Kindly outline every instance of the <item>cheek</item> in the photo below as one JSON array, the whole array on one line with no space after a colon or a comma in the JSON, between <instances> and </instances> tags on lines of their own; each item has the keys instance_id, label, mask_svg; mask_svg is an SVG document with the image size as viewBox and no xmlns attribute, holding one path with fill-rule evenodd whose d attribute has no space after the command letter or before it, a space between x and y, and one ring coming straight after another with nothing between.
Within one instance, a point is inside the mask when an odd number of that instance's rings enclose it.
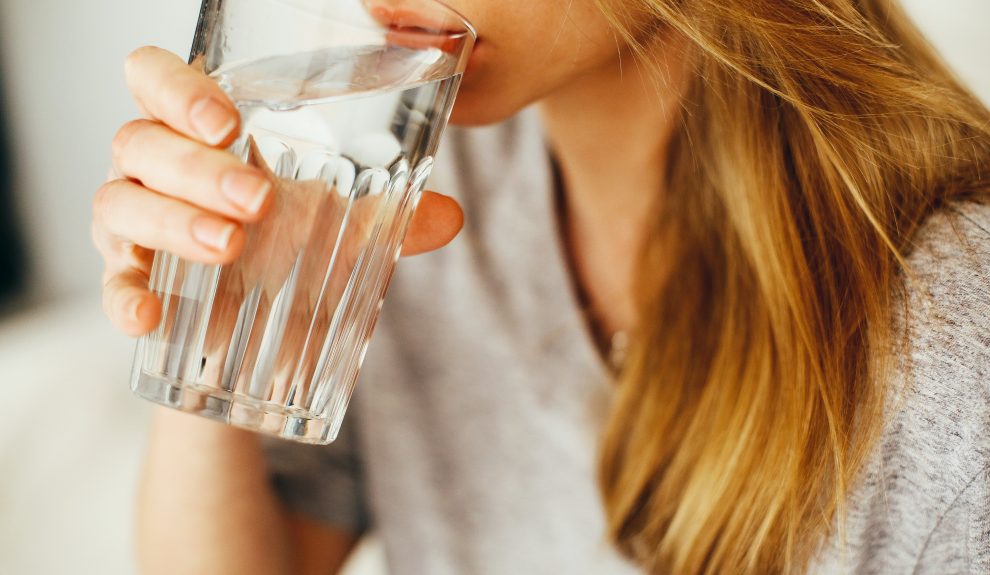
<instances>
[{"instance_id":1,"label":"cheek","mask_svg":"<svg viewBox=\"0 0 990 575\"><path fill-rule=\"evenodd\" d=\"M478 11L476 23L482 39L462 86L452 118L453 122L461 124L479 124L495 122L510 116L522 108L565 86L586 72L618 58L618 44L606 20L590 0L551 0L524 8L508 6L523 0L512 0L500 4L502 11Z\"/></svg>"}]
</instances>

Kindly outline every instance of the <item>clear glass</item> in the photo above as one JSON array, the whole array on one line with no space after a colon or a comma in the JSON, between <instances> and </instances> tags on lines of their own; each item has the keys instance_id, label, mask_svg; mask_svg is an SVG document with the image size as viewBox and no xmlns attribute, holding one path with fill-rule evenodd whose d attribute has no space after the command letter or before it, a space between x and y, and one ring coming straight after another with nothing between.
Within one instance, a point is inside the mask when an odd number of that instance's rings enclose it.
<instances>
[{"instance_id":1,"label":"clear glass","mask_svg":"<svg viewBox=\"0 0 990 575\"><path fill-rule=\"evenodd\" d=\"M220 266L191 263L166 252L156 254L149 285L162 299L163 315L157 330L139 340L131 378L134 393L153 402L249 429L307 443L329 443L336 437L410 221L421 194L476 37L470 23L436 0L205 0L191 56L236 101L242 117L242 133L229 150L246 162L267 170L275 184L271 209L260 223L248 225L245 249L236 263Z\"/></svg>"}]
</instances>

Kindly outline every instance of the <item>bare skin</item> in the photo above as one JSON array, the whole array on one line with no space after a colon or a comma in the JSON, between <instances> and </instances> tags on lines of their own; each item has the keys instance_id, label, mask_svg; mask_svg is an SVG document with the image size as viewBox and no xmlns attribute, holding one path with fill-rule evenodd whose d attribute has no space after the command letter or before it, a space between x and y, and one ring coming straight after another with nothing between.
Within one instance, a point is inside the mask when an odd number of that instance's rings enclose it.
<instances>
[{"instance_id":1,"label":"bare skin","mask_svg":"<svg viewBox=\"0 0 990 575\"><path fill-rule=\"evenodd\" d=\"M539 106L549 142L558 162L565 195L564 225L577 282L583 291L598 327L607 334L628 330L634 326L636 313L633 292L638 251L663 195L663 168L671 127L679 111L680 91L684 73L678 59L680 46L671 42L660 54L670 58L659 63L664 72L657 77L627 54L624 62L617 60L609 62L542 100ZM658 80L662 91L657 93Z\"/></svg>"},{"instance_id":2,"label":"bare skin","mask_svg":"<svg viewBox=\"0 0 990 575\"><path fill-rule=\"evenodd\" d=\"M453 114L454 123L479 124L504 119L530 103L540 102L548 137L561 166L567 205L565 220L578 281L607 330L627 329L634 320L629 290L633 269L631 259L661 190L663 153L677 91L662 97L636 68L590 0L499 0L447 0L477 26L481 40L471 71L466 77ZM123 126L114 141L112 174L94 200L93 239L105 259L104 308L121 331L134 336L149 332L160 322L161 304L147 289L153 250L165 249L192 261L217 264L237 261L247 239L243 225L263 221L275 205L274 194L283 193L263 169L244 165L222 150L238 133L236 110L217 85L174 55L150 47L133 52L126 65L128 85L144 118ZM150 574L323 574L337 572L359 536L287 513L270 490L263 457L256 436L187 415L163 410L155 416L142 479L137 529L140 571ZM464 218L458 204L444 195L426 193L417 211L402 254L412 255L438 249L456 237Z\"/></svg>"}]
</instances>

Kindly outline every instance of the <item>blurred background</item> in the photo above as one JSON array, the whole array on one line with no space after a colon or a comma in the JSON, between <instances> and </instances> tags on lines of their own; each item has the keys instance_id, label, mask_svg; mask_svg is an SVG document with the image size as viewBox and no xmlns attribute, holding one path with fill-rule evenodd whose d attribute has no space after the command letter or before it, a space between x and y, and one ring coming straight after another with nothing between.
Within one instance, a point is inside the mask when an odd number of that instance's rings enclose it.
<instances>
[{"instance_id":1,"label":"blurred background","mask_svg":"<svg viewBox=\"0 0 990 575\"><path fill-rule=\"evenodd\" d=\"M128 378L133 342L115 333L102 316L99 295L101 262L89 239L90 201L109 167L109 143L118 126L137 114L123 84L122 61L129 51L144 44L155 44L184 55L188 52L200 0L89 0L83 3L49 0L3 0L0 4L0 380L4 401L0 402L0 574L134 573L131 550L132 503L149 406L129 395ZM990 0L904 0L924 30L967 83L990 103L990 34ZM379 572L373 549L351 568L354 573Z\"/></svg>"}]
</instances>

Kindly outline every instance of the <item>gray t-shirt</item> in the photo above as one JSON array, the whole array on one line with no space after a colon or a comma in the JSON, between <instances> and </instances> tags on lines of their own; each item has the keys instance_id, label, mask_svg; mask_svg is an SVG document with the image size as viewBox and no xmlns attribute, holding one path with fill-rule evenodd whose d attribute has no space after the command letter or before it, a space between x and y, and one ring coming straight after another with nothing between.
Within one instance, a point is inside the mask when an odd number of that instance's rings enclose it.
<instances>
[{"instance_id":1,"label":"gray t-shirt","mask_svg":"<svg viewBox=\"0 0 990 575\"><path fill-rule=\"evenodd\" d=\"M611 549L604 538L604 520L595 482L597 443L612 392L609 375L592 341L572 287L554 212L552 170L538 119L530 109L507 123L482 129L451 129L441 151L431 187L458 198L467 214L463 233L445 249L401 262L339 440L327 448L273 441L267 444L274 485L288 507L348 530L375 527L383 540L393 575L514 574L618 574L639 572ZM845 545L829 540L810 573L990 573L990 230L990 209L968 203L930 218L910 257L917 278L910 289L911 350L898 365L901 387L888 429L849 500Z\"/></svg>"}]
</instances>

